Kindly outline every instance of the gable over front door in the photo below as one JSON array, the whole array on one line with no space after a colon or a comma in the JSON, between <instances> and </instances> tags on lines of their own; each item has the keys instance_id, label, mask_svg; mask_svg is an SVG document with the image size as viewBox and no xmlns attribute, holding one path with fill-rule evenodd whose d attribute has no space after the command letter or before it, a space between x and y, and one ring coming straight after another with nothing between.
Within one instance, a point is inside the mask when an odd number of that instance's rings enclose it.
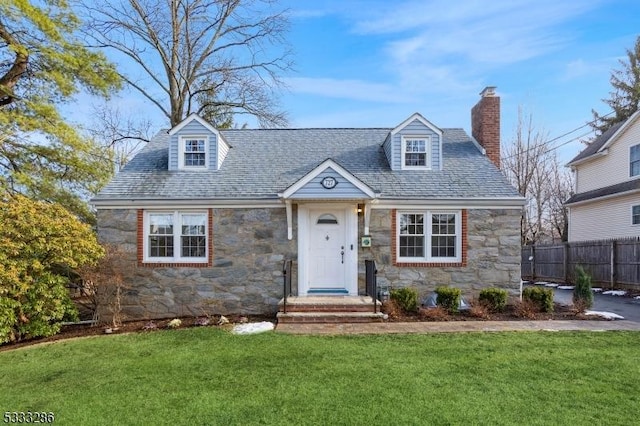
<instances>
[{"instance_id":1,"label":"gable over front door","mask_svg":"<svg viewBox=\"0 0 640 426\"><path fill-rule=\"evenodd\" d=\"M321 205L311 204L299 205L299 240L300 245L299 258L299 295L357 295L357 220L356 205L326 203Z\"/></svg>"}]
</instances>

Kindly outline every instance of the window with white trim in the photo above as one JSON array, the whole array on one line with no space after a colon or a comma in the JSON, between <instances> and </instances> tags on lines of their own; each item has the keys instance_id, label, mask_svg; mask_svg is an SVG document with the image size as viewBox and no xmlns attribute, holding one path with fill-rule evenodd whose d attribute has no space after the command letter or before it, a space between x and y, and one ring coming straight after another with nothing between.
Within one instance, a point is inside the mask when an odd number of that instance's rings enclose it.
<instances>
[{"instance_id":1,"label":"window with white trim","mask_svg":"<svg viewBox=\"0 0 640 426\"><path fill-rule=\"evenodd\" d=\"M636 206L632 206L632 224L635 225L640 225L640 205L634 205Z\"/></svg>"},{"instance_id":2,"label":"window with white trim","mask_svg":"<svg viewBox=\"0 0 640 426\"><path fill-rule=\"evenodd\" d=\"M402 136L402 169L423 169L430 168L429 158L430 138L422 136Z\"/></svg>"},{"instance_id":3,"label":"window with white trim","mask_svg":"<svg viewBox=\"0 0 640 426\"><path fill-rule=\"evenodd\" d=\"M208 156L207 154L209 141L207 137L187 136L183 136L180 140L179 165L179 168L184 169L206 169L208 162Z\"/></svg>"},{"instance_id":4,"label":"window with white trim","mask_svg":"<svg viewBox=\"0 0 640 426\"><path fill-rule=\"evenodd\" d=\"M188 212L176 211L164 212L145 212L144 221L145 230L144 241L144 260L154 262L198 263L207 261L208 248L207 243L208 233L207 212Z\"/></svg>"},{"instance_id":5,"label":"window with white trim","mask_svg":"<svg viewBox=\"0 0 640 426\"><path fill-rule=\"evenodd\" d=\"M630 177L640 176L640 144L638 144L630 147Z\"/></svg>"},{"instance_id":6,"label":"window with white trim","mask_svg":"<svg viewBox=\"0 0 640 426\"><path fill-rule=\"evenodd\" d=\"M401 263L426 262L460 262L462 257L461 211L435 211L401 211L397 213L397 261Z\"/></svg>"}]
</instances>

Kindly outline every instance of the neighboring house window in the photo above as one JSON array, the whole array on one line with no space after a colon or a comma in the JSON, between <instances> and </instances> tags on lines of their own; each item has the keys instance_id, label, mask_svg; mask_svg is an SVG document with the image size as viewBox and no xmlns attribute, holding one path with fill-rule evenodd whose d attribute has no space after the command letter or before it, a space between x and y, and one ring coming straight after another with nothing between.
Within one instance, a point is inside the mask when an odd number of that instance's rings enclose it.
<instances>
[{"instance_id":1,"label":"neighboring house window","mask_svg":"<svg viewBox=\"0 0 640 426\"><path fill-rule=\"evenodd\" d=\"M640 144L630 147L630 176L632 177L636 176L640 176Z\"/></svg>"},{"instance_id":2,"label":"neighboring house window","mask_svg":"<svg viewBox=\"0 0 640 426\"><path fill-rule=\"evenodd\" d=\"M408 136L402 136L402 169L409 169L416 168L421 169L428 168L429 162L429 150L430 138L426 137Z\"/></svg>"},{"instance_id":3,"label":"neighboring house window","mask_svg":"<svg viewBox=\"0 0 640 426\"><path fill-rule=\"evenodd\" d=\"M183 137L181 139L180 148L179 167L186 169L199 169L206 168L207 162L208 138L204 137Z\"/></svg>"},{"instance_id":4,"label":"neighboring house window","mask_svg":"<svg viewBox=\"0 0 640 426\"><path fill-rule=\"evenodd\" d=\"M397 221L397 261L401 263L430 262L460 262L462 255L461 215L460 211L426 211L422 212L398 212Z\"/></svg>"},{"instance_id":5,"label":"neighboring house window","mask_svg":"<svg viewBox=\"0 0 640 426\"><path fill-rule=\"evenodd\" d=\"M184 263L207 261L207 212L186 212L174 211L172 212L146 212L145 219L145 241L144 260L154 262L177 262Z\"/></svg>"},{"instance_id":6,"label":"neighboring house window","mask_svg":"<svg viewBox=\"0 0 640 426\"><path fill-rule=\"evenodd\" d=\"M637 205L632 207L632 224L635 225L640 225L640 205Z\"/></svg>"}]
</instances>

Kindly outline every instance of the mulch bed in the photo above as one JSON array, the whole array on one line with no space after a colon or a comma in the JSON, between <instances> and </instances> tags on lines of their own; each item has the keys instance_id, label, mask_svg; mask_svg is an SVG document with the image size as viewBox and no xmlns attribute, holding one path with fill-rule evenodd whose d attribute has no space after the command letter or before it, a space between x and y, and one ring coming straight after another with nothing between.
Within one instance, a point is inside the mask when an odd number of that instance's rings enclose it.
<instances>
[{"instance_id":1,"label":"mulch bed","mask_svg":"<svg viewBox=\"0 0 640 426\"><path fill-rule=\"evenodd\" d=\"M174 318L168 318L170 319L129 321L123 322L121 326L114 330L111 325L76 324L63 326L61 330L58 334L47 337L39 337L16 342L7 343L0 345L0 351L8 350L36 344L52 342L68 339L110 334L119 334L139 332L140 333L147 333L156 331L169 329L169 322ZM276 322L275 316L252 316L230 315L226 317L230 324L265 321ZM198 317L180 317L181 324L178 328L187 328L200 326ZM227 325L217 326L220 316L210 316L208 326L221 327L227 327ZM107 329L111 329L111 333L106 333Z\"/></svg>"},{"instance_id":2,"label":"mulch bed","mask_svg":"<svg viewBox=\"0 0 640 426\"><path fill-rule=\"evenodd\" d=\"M469 311L463 311L453 314L447 313L441 310L437 312L432 309L422 309L417 313L390 312L388 322L449 321L512 321L535 320L605 320L599 317L586 316L565 305L555 304L553 313L529 313L525 316L517 312L514 305L508 305L503 313L488 313L481 317ZM84 325L64 325L59 333L49 337L36 338L0 345L0 351L8 350L36 344L51 342L67 339L100 335L104 335L109 325ZM117 330L112 330L112 334L118 334L138 332L146 333L169 328L168 324L171 319L149 321L145 320L124 322ZM230 315L225 317L232 323L255 322L265 321L276 322L276 316L252 316ZM194 317L182 317L180 328L196 327L201 319ZM208 326L218 327L219 316L211 316ZM149 327L151 322L155 325L155 328Z\"/></svg>"},{"instance_id":3,"label":"mulch bed","mask_svg":"<svg viewBox=\"0 0 640 426\"><path fill-rule=\"evenodd\" d=\"M527 312L526 315L518 311L515 305L508 305L503 312L485 312L481 316L476 312L469 310L460 311L456 313L448 313L441 309L425 309L421 308L419 312L415 313L407 313L399 311L393 312L389 312L389 321L398 322L426 322L449 321L520 321L543 320L607 320L603 318L595 316L588 316L575 310L570 306L554 303L554 312L550 313L534 312Z\"/></svg>"}]
</instances>

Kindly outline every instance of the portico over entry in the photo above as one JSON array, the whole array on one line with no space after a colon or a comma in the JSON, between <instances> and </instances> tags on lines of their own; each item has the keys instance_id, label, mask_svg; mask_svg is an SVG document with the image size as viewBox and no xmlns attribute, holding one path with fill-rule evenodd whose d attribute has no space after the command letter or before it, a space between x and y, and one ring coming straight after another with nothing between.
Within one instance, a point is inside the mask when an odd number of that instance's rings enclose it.
<instances>
[{"instance_id":1,"label":"portico over entry","mask_svg":"<svg viewBox=\"0 0 640 426\"><path fill-rule=\"evenodd\" d=\"M298 249L298 296L316 294L340 294L357 296L358 292L357 280L358 244L358 205L363 205L364 235L368 235L369 229L370 207L377 197L377 193L332 159L327 159L279 195L286 205L288 234L289 239L293 239L293 203L297 203Z\"/></svg>"}]
</instances>

